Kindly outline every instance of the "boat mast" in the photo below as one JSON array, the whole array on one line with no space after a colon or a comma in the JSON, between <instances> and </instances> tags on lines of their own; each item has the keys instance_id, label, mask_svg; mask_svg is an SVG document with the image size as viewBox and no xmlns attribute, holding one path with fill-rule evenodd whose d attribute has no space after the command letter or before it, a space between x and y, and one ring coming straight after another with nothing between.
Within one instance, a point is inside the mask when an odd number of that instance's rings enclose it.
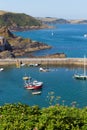
<instances>
[{"instance_id":1,"label":"boat mast","mask_svg":"<svg viewBox=\"0 0 87 130\"><path fill-rule=\"evenodd\" d=\"M86 61L86 56L84 54L84 76L86 76L86 66L85 59Z\"/></svg>"}]
</instances>

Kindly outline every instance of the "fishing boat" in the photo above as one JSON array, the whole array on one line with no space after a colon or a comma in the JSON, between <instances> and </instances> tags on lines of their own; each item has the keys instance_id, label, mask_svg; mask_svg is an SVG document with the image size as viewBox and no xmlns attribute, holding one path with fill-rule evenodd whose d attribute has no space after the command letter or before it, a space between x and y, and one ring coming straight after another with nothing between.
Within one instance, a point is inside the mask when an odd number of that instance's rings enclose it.
<instances>
[{"instance_id":1,"label":"fishing boat","mask_svg":"<svg viewBox=\"0 0 87 130\"><path fill-rule=\"evenodd\" d=\"M35 89L39 89L42 88L43 84L42 82L37 82L36 84L32 82L28 83L25 85L25 88L31 90Z\"/></svg>"},{"instance_id":2,"label":"fishing boat","mask_svg":"<svg viewBox=\"0 0 87 130\"><path fill-rule=\"evenodd\" d=\"M25 83L24 87L27 89L33 90L34 89L38 89L42 88L43 84L43 82L40 82L36 80L31 81L31 76L30 78L26 76L24 78L23 76L23 81L24 79Z\"/></svg>"},{"instance_id":3,"label":"fishing boat","mask_svg":"<svg viewBox=\"0 0 87 130\"><path fill-rule=\"evenodd\" d=\"M74 78L81 80L86 80L87 79L86 70L86 64L85 63L86 57L84 55L84 70L83 74L74 74Z\"/></svg>"},{"instance_id":4,"label":"fishing boat","mask_svg":"<svg viewBox=\"0 0 87 130\"><path fill-rule=\"evenodd\" d=\"M31 89L31 90L35 89L39 89L42 88L43 84L43 82L40 82L36 80L32 80L32 78L25 75L23 78L24 82L24 87L27 89Z\"/></svg>"}]
</instances>

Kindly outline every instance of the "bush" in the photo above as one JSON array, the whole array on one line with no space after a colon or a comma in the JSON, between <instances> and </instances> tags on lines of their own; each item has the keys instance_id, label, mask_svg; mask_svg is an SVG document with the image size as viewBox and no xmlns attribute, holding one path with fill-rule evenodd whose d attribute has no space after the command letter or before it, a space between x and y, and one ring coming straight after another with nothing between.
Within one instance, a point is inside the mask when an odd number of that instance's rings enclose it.
<instances>
[{"instance_id":1,"label":"bush","mask_svg":"<svg viewBox=\"0 0 87 130\"><path fill-rule=\"evenodd\" d=\"M51 106L47 108L41 108L41 109L37 106L33 106L31 107L27 105L24 105L20 103L18 104L5 104L5 105L0 107L0 130L87 130L87 108L80 109L78 108L73 107L59 106L60 105Z\"/></svg>"}]
</instances>

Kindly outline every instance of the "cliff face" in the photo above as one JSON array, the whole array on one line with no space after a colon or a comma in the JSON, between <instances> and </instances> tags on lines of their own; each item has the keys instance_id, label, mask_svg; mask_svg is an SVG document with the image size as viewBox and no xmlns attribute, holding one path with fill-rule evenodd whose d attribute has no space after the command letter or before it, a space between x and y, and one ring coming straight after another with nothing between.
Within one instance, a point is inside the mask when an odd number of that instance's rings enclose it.
<instances>
[{"instance_id":1,"label":"cliff face","mask_svg":"<svg viewBox=\"0 0 87 130\"><path fill-rule=\"evenodd\" d=\"M14 37L6 27L2 27L4 28L0 28L0 52L5 51L5 50L12 51L12 48L8 41L7 41L6 37L10 37L8 36Z\"/></svg>"},{"instance_id":2,"label":"cliff face","mask_svg":"<svg viewBox=\"0 0 87 130\"><path fill-rule=\"evenodd\" d=\"M8 27L4 26L0 28L0 36L3 36L7 38L9 37L10 38L15 38L16 36L12 34L10 30L9 31Z\"/></svg>"}]
</instances>

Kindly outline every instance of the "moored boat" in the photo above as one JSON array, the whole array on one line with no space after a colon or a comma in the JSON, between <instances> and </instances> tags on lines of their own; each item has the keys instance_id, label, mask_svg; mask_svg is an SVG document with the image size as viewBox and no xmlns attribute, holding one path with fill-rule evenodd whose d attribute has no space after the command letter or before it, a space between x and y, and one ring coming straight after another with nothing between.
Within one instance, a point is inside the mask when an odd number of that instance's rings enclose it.
<instances>
[{"instance_id":1,"label":"moored boat","mask_svg":"<svg viewBox=\"0 0 87 130\"><path fill-rule=\"evenodd\" d=\"M32 85L43 85L43 82L40 82L36 80L35 79L32 83L34 84Z\"/></svg>"},{"instance_id":2,"label":"moored boat","mask_svg":"<svg viewBox=\"0 0 87 130\"><path fill-rule=\"evenodd\" d=\"M41 86L44 84L40 83L36 84L30 83L28 84L27 85L26 83L25 88L31 90L35 89L39 89L43 87Z\"/></svg>"},{"instance_id":3,"label":"moored boat","mask_svg":"<svg viewBox=\"0 0 87 130\"><path fill-rule=\"evenodd\" d=\"M40 82L36 80L32 81L31 80L31 76L30 78L26 76L24 77L23 78L24 82L25 80L25 86L23 86L27 89L33 90L34 89L38 89L42 88L43 84L43 82Z\"/></svg>"},{"instance_id":4,"label":"moored boat","mask_svg":"<svg viewBox=\"0 0 87 130\"><path fill-rule=\"evenodd\" d=\"M86 57L84 55L84 73L82 74L74 74L74 78L76 79L83 80L87 80L86 69L86 62L85 64Z\"/></svg>"},{"instance_id":5,"label":"moored boat","mask_svg":"<svg viewBox=\"0 0 87 130\"><path fill-rule=\"evenodd\" d=\"M25 76L24 75L23 80L30 80L31 78L32 77Z\"/></svg>"},{"instance_id":6,"label":"moored boat","mask_svg":"<svg viewBox=\"0 0 87 130\"><path fill-rule=\"evenodd\" d=\"M24 87L27 89L39 89L43 86L43 82L40 82L36 80L32 80L32 78L27 76L24 76L23 79L25 83Z\"/></svg>"},{"instance_id":7,"label":"moored boat","mask_svg":"<svg viewBox=\"0 0 87 130\"><path fill-rule=\"evenodd\" d=\"M44 72L49 72L49 69L48 68L44 68L40 67L39 70L39 71Z\"/></svg>"},{"instance_id":8,"label":"moored boat","mask_svg":"<svg viewBox=\"0 0 87 130\"><path fill-rule=\"evenodd\" d=\"M87 79L87 75L76 74L75 73L74 78L81 80L86 80Z\"/></svg>"},{"instance_id":9,"label":"moored boat","mask_svg":"<svg viewBox=\"0 0 87 130\"><path fill-rule=\"evenodd\" d=\"M0 68L0 71L3 71L4 69L5 68Z\"/></svg>"},{"instance_id":10,"label":"moored boat","mask_svg":"<svg viewBox=\"0 0 87 130\"><path fill-rule=\"evenodd\" d=\"M33 95L36 95L41 94L41 91L35 91L37 92L32 92Z\"/></svg>"}]
</instances>

